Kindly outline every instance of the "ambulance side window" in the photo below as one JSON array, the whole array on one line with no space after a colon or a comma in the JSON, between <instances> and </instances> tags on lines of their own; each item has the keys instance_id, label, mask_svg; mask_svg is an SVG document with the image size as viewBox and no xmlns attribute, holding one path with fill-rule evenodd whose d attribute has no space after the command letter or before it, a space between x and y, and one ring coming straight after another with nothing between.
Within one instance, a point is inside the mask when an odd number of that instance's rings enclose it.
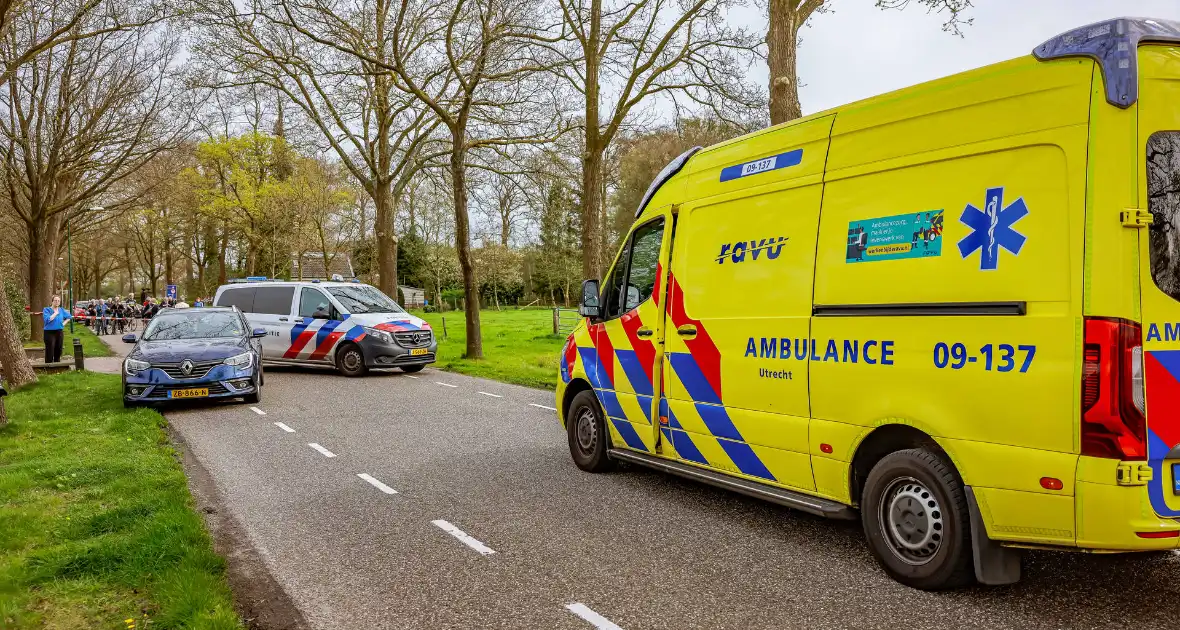
<instances>
[{"instance_id":1,"label":"ambulance side window","mask_svg":"<svg viewBox=\"0 0 1180 630\"><path fill-rule=\"evenodd\" d=\"M661 218L638 229L634 234L633 239L625 305L624 311L629 311L637 307L652 296L656 279L656 274L663 236L664 223Z\"/></svg>"},{"instance_id":2,"label":"ambulance side window","mask_svg":"<svg viewBox=\"0 0 1180 630\"><path fill-rule=\"evenodd\" d=\"M622 252L603 289L602 302L604 306L603 319L612 319L618 317L623 313L622 306L622 295L625 282L626 270L630 255L631 242L629 238L624 244Z\"/></svg>"},{"instance_id":3,"label":"ambulance side window","mask_svg":"<svg viewBox=\"0 0 1180 630\"><path fill-rule=\"evenodd\" d=\"M604 319L616 318L637 307L652 296L656 279L656 274L662 242L665 221L661 218L646 224L635 230L625 245L616 265L612 271L603 292L605 306Z\"/></svg>"},{"instance_id":4,"label":"ambulance side window","mask_svg":"<svg viewBox=\"0 0 1180 630\"><path fill-rule=\"evenodd\" d=\"M1151 275L1159 289L1174 299L1180 300L1180 131L1155 132L1149 139L1147 145L1147 169L1148 209L1154 218L1149 233Z\"/></svg>"}]
</instances>

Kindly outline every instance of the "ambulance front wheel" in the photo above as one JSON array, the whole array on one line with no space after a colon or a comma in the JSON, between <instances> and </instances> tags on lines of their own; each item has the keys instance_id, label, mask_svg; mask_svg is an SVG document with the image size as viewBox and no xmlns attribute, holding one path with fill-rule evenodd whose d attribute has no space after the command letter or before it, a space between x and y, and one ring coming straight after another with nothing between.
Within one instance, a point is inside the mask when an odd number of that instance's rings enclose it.
<instances>
[{"instance_id":1,"label":"ambulance front wheel","mask_svg":"<svg viewBox=\"0 0 1180 630\"><path fill-rule=\"evenodd\" d=\"M593 392L588 390L578 393L572 400L567 412L566 424L570 451L575 464L584 471L597 473L611 471L616 464L608 457L609 437L601 409Z\"/></svg>"},{"instance_id":2,"label":"ambulance front wheel","mask_svg":"<svg viewBox=\"0 0 1180 630\"><path fill-rule=\"evenodd\" d=\"M970 584L974 578L968 507L965 490L953 467L937 454L921 447L891 453L880 460L867 476L861 503L862 524L871 549L882 568L895 580L911 587L926 590L955 588Z\"/></svg>"}]
</instances>

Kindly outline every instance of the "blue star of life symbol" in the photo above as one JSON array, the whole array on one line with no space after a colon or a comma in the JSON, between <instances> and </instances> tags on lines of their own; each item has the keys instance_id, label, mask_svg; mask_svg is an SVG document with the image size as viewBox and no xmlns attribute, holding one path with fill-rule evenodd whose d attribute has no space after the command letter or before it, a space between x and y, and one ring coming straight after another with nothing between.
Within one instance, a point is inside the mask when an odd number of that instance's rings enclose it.
<instances>
[{"instance_id":1,"label":"blue star of life symbol","mask_svg":"<svg viewBox=\"0 0 1180 630\"><path fill-rule=\"evenodd\" d=\"M1030 213L1022 197L1005 208L1003 204L1004 187L986 189L985 207L983 211L970 204L966 206L960 218L961 222L972 229L971 233L958 242L958 247L963 258L969 257L976 249L980 250L980 270L995 270L998 266L1000 247L1015 255L1019 254L1026 240L1025 236L1013 229L1012 225Z\"/></svg>"}]
</instances>

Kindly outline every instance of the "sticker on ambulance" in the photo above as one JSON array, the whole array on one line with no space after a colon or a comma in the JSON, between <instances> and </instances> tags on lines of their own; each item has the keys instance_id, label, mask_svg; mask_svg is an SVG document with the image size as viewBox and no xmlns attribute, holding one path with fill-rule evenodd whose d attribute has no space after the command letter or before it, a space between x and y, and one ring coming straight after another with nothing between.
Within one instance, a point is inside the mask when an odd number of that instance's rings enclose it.
<instances>
[{"instance_id":1,"label":"sticker on ambulance","mask_svg":"<svg viewBox=\"0 0 1180 630\"><path fill-rule=\"evenodd\" d=\"M942 236L944 220L944 211L941 209L849 222L846 263L868 262L914 258L936 257L942 254Z\"/></svg>"}]
</instances>

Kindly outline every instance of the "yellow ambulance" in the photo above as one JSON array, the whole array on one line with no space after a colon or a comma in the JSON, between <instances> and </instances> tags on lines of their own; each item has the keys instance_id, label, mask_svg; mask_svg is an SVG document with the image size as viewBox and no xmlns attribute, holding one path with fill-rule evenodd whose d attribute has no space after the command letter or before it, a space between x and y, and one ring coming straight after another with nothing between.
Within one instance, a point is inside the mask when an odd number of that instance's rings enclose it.
<instances>
[{"instance_id":1,"label":"yellow ambulance","mask_svg":"<svg viewBox=\"0 0 1180 630\"><path fill-rule=\"evenodd\" d=\"M654 468L832 518L859 519L880 566L897 581L923 590L1018 580L1021 548L1108 552L1176 549L1180 533L1180 21L1117 18L1056 36L1023 57L813 115L680 156L652 184L606 280L584 283L581 323L563 347L556 400L573 459L581 469L601 473L620 461Z\"/></svg>"}]
</instances>

